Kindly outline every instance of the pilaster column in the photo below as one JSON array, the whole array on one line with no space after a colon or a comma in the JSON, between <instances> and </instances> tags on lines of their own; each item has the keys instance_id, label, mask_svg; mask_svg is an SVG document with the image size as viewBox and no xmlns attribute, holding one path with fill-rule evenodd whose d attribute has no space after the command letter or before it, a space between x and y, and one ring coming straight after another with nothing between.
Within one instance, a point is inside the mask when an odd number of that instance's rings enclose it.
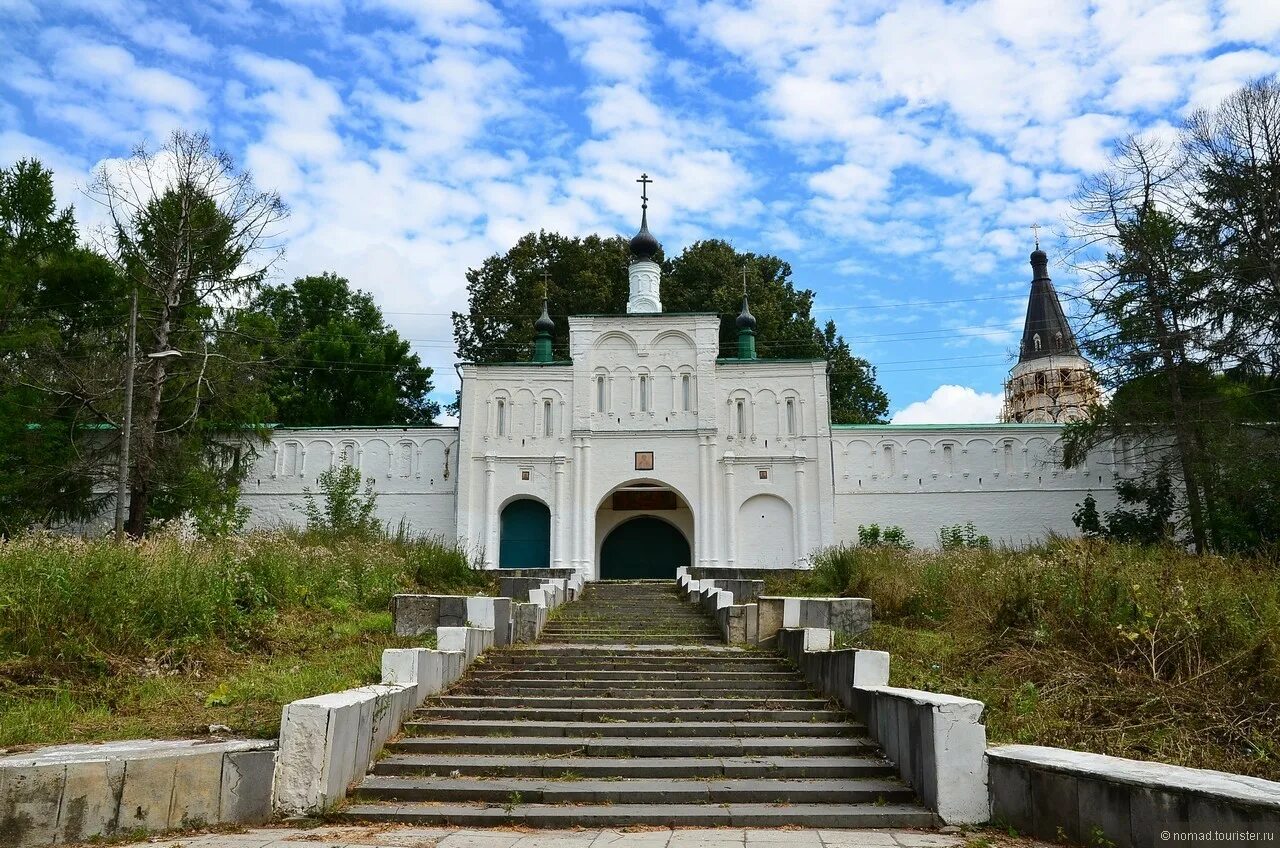
<instances>
[{"instance_id":1,"label":"pilaster column","mask_svg":"<svg viewBox=\"0 0 1280 848\"><path fill-rule=\"evenodd\" d=\"M722 563L723 555L724 529L722 511L722 488L716 476L716 461L715 454L719 447L716 440L712 437L711 448L708 453L706 473L708 482L708 493L711 503L711 523L708 528L709 560L709 565L718 565Z\"/></svg>"},{"instance_id":2,"label":"pilaster column","mask_svg":"<svg viewBox=\"0 0 1280 848\"><path fill-rule=\"evenodd\" d=\"M806 526L808 518L805 501L806 465L806 457L798 453L795 457L795 478L796 488L794 510L795 519L793 527L796 557L801 558L807 556L807 537Z\"/></svg>"},{"instance_id":3,"label":"pilaster column","mask_svg":"<svg viewBox=\"0 0 1280 848\"><path fill-rule=\"evenodd\" d=\"M736 563L736 507L733 456L731 453L725 456L724 484L725 490L725 519L724 523L726 544L725 546L727 565L733 567Z\"/></svg>"},{"instance_id":4,"label":"pilaster column","mask_svg":"<svg viewBox=\"0 0 1280 848\"><path fill-rule=\"evenodd\" d=\"M499 523L495 505L496 499L495 483L496 465L495 457L491 454L485 456L484 509L484 559L486 567L496 567L497 559L495 532Z\"/></svg>"},{"instance_id":5,"label":"pilaster column","mask_svg":"<svg viewBox=\"0 0 1280 848\"><path fill-rule=\"evenodd\" d=\"M710 476L708 472L708 459L711 448L709 437L700 434L698 449L698 506L695 516L695 544L698 566L708 566L712 522L709 489Z\"/></svg>"},{"instance_id":6,"label":"pilaster column","mask_svg":"<svg viewBox=\"0 0 1280 848\"><path fill-rule=\"evenodd\" d=\"M583 438L576 435L573 439L573 490L571 502L577 505L582 500L584 488L582 473L582 453ZM571 525L573 532L569 541L571 562L572 566L579 571L585 570L581 541L581 534L579 530L580 520L575 520Z\"/></svg>"},{"instance_id":7,"label":"pilaster column","mask_svg":"<svg viewBox=\"0 0 1280 848\"><path fill-rule=\"evenodd\" d=\"M596 572L598 565L595 561L595 511L590 494L591 489L590 476L590 458L591 444L585 438L582 447L582 473L583 485L578 497L580 508L579 526L582 537L583 569L587 576L592 578L599 577Z\"/></svg>"},{"instance_id":8,"label":"pilaster column","mask_svg":"<svg viewBox=\"0 0 1280 848\"><path fill-rule=\"evenodd\" d=\"M553 567L563 567L566 553L563 536L564 518L565 484L564 480L565 470L565 458L560 455L555 455L552 460L553 467L552 524L552 549L551 554Z\"/></svg>"}]
</instances>

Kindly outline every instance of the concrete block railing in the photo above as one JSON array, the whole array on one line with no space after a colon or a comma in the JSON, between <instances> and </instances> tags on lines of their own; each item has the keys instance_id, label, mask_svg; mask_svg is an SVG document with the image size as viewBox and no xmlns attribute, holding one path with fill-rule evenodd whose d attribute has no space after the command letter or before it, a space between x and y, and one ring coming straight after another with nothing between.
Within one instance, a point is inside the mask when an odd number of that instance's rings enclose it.
<instances>
[{"instance_id":1,"label":"concrete block railing","mask_svg":"<svg viewBox=\"0 0 1280 848\"><path fill-rule=\"evenodd\" d=\"M979 701L937 693L881 685L853 687L854 713L866 726L870 735L880 744L886 756L895 763L899 776L914 788L923 805L934 811L948 824L981 823L989 818L986 762L984 756L986 745L986 727L980 722L986 705Z\"/></svg>"},{"instance_id":2,"label":"concrete block railing","mask_svg":"<svg viewBox=\"0 0 1280 848\"><path fill-rule=\"evenodd\" d=\"M1230 833L1280 833L1280 783L1246 776L1139 761L1048 747L1009 745L987 748L981 701L937 693L888 686L889 654L863 650L831 650L831 631L823 628L791 628L780 631L776 645L822 693L835 697L858 717L923 803L949 824L992 822L1042 840L1058 841L1063 837L1078 844L1112 844L1120 848L1151 848L1173 844L1165 834L1216 833L1198 840L1228 844L1256 844L1263 840L1242 837L1232 840Z\"/></svg>"},{"instance_id":3,"label":"concrete block railing","mask_svg":"<svg viewBox=\"0 0 1280 848\"><path fill-rule=\"evenodd\" d=\"M391 608L395 635L410 637L428 634L442 627L464 627L469 626L494 630L494 644L501 646L511 643L512 600L504 597L397 594L392 597Z\"/></svg>"},{"instance_id":4,"label":"concrete block railing","mask_svg":"<svg viewBox=\"0 0 1280 848\"><path fill-rule=\"evenodd\" d=\"M274 810L285 817L322 813L346 796L347 789L365 775L387 740L397 733L404 719L425 700L458 680L471 662L494 643L494 629L467 627L442 627L437 630L437 649L387 649L383 655L382 683L294 701L283 708L273 801Z\"/></svg>"},{"instance_id":5,"label":"concrete block railing","mask_svg":"<svg viewBox=\"0 0 1280 848\"><path fill-rule=\"evenodd\" d=\"M948 824L982 823L988 819L987 780L985 759L986 731L981 721L985 705L978 701L922 691L888 686L890 657L886 652L852 649L832 650L833 632L827 628L783 628L777 635L777 649L795 664L819 691L838 700L866 726L868 733L894 763L899 776L914 789L922 803Z\"/></svg>"},{"instance_id":6,"label":"concrete block railing","mask_svg":"<svg viewBox=\"0 0 1280 848\"><path fill-rule=\"evenodd\" d=\"M28 753L0 757L0 845L20 847L84 841L94 837L127 833L135 829L162 830L208 825L262 823L271 816L271 790L276 758L275 743L268 740L134 740L118 742L50 746Z\"/></svg>"},{"instance_id":7,"label":"concrete block railing","mask_svg":"<svg viewBox=\"0 0 1280 848\"><path fill-rule=\"evenodd\" d=\"M1122 848L1145 848L1193 841L1176 837L1193 832L1200 842L1259 845L1280 843L1280 782L1225 773L1039 746L1009 745L990 748L987 752L990 774L990 812L992 821L1040 839L1057 840L1062 836L1079 844L1110 844ZM1272 835L1249 838L1247 832Z\"/></svg>"},{"instance_id":8,"label":"concrete block railing","mask_svg":"<svg viewBox=\"0 0 1280 848\"><path fill-rule=\"evenodd\" d=\"M518 596L461 596L402 594L394 595L391 602L395 634L402 636L416 636L434 632L437 628L470 626L495 630L495 645L501 646L535 639L545 624L547 612L559 605L578 597L584 583L579 573L570 571L567 577L545 578L514 578L523 585L528 583ZM526 602L516 602L515 597L524 597Z\"/></svg>"},{"instance_id":9,"label":"concrete block railing","mask_svg":"<svg viewBox=\"0 0 1280 848\"><path fill-rule=\"evenodd\" d=\"M541 588L546 582L554 583L563 589L567 600L574 600L582 590L585 581L581 573L571 569L530 569L522 570L514 569L509 571L522 572L517 574L508 574L506 569L499 579L499 596L514 599L527 597L530 590ZM543 572L552 572L549 574L528 575L530 571Z\"/></svg>"},{"instance_id":10,"label":"concrete block railing","mask_svg":"<svg viewBox=\"0 0 1280 848\"><path fill-rule=\"evenodd\" d=\"M342 799L351 785L363 777L387 741L397 733L404 719L426 699L455 683L486 649L514 638L534 640L546 622L548 612L582 589L581 579L547 580L528 592L528 603L513 603L511 599L401 595L392 602L397 635L436 634L437 648L389 649L383 652L381 683L295 701L283 707L280 736L277 740L137 740L91 745L61 745L0 757L0 843L7 848L31 848L141 830L156 831L207 825L263 823L274 814L292 816L321 813Z\"/></svg>"},{"instance_id":11,"label":"concrete block railing","mask_svg":"<svg viewBox=\"0 0 1280 848\"><path fill-rule=\"evenodd\" d=\"M688 567L677 569L677 584L690 601L697 602L716 619L726 640L732 644L750 644L772 646L783 628L823 628L845 637L853 637L868 630L871 624L872 604L868 598L810 598L762 596L764 581L734 577L695 579ZM703 567L700 573L707 573L709 569Z\"/></svg>"},{"instance_id":12,"label":"concrete block railing","mask_svg":"<svg viewBox=\"0 0 1280 848\"><path fill-rule=\"evenodd\" d=\"M383 653L382 685L364 687L293 702L284 708L273 802L276 813L292 816L322 813L344 797L349 787L363 777L388 739L398 731L404 719L428 697L442 691L462 677L467 667L489 647L537 639L549 613L581 588L581 579L546 580L528 591L528 602L514 602L508 598L413 595L394 595L392 606L395 632L400 635L420 635L435 629L436 649L389 649Z\"/></svg>"}]
</instances>

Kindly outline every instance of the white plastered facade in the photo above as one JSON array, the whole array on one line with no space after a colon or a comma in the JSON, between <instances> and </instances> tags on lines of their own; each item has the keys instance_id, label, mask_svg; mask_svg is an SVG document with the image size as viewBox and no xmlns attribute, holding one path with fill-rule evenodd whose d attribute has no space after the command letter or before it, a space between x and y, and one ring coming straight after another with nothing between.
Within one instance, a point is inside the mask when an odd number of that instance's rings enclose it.
<instances>
[{"instance_id":1,"label":"white plastered facade","mask_svg":"<svg viewBox=\"0 0 1280 848\"><path fill-rule=\"evenodd\" d=\"M1075 470L1061 466L1061 425L1051 424L830 426L825 362L717 359L719 319L716 315L655 313L570 318L570 362L463 365L462 413L459 428L278 429L255 463L242 489L255 525L301 521L302 489L339 457L375 480L380 518L392 526L405 522L412 531L459 539L489 567L497 566L502 509L515 500L532 499L544 503L551 513L550 563L598 578L601 547L610 529L641 513L613 512L610 495L621 488L648 485L676 492L679 506L658 515L686 537L694 564L752 567L795 567L817 548L856 539L859 524L900 525L917 545L935 545L940 527L970 521L993 540L1021 544L1075 531L1070 515L1090 491L1104 510L1114 506L1114 477L1133 471L1130 451L1100 448ZM637 454L653 453L652 470L637 470Z\"/></svg>"}]
</instances>

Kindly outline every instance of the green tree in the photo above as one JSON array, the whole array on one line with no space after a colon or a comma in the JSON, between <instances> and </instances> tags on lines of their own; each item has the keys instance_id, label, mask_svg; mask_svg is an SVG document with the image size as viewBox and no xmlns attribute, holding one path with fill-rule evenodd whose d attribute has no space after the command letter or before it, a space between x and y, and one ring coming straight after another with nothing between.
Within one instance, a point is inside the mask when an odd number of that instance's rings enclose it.
<instances>
[{"instance_id":1,"label":"green tree","mask_svg":"<svg viewBox=\"0 0 1280 848\"><path fill-rule=\"evenodd\" d=\"M348 280L329 273L299 278L291 284L265 288L256 295L251 311L261 313L270 323L270 339L265 355L274 365L266 387L275 408L275 420L286 425L431 425L439 411L439 404L430 400L432 369L423 366L408 342L389 326L370 294L352 289Z\"/></svg>"},{"instance_id":2,"label":"green tree","mask_svg":"<svg viewBox=\"0 0 1280 848\"><path fill-rule=\"evenodd\" d=\"M151 518L172 516L197 508L215 487L230 488L247 471L246 455L264 435L258 424L268 420L271 408L264 386L262 335L255 335L254 319L234 308L254 293L280 253L276 228L288 212L277 193L257 189L250 174L239 170L229 155L216 149L206 135L175 131L157 151L140 146L126 162L100 168L87 193L105 209L109 222L98 243L139 296L139 363L135 401L127 532L140 536Z\"/></svg>"},{"instance_id":3,"label":"green tree","mask_svg":"<svg viewBox=\"0 0 1280 848\"><path fill-rule=\"evenodd\" d=\"M1204 420L1196 415L1193 388L1204 367L1203 340L1211 331L1204 306L1209 281L1182 213L1181 196L1187 189L1185 160L1174 146L1152 140L1129 138L1119 145L1109 170L1090 181L1079 197L1077 225L1085 242L1107 244L1106 256L1092 266L1093 278L1085 294L1095 331L1082 343L1116 393L1108 407L1095 410L1087 423L1069 430L1068 462L1075 464L1098 438L1134 438L1161 454L1170 450L1176 463L1185 499L1188 535L1199 553L1208 550L1212 494L1207 488ZM1146 465L1156 468L1161 456ZM1121 392L1132 385L1141 390Z\"/></svg>"},{"instance_id":4,"label":"green tree","mask_svg":"<svg viewBox=\"0 0 1280 848\"><path fill-rule=\"evenodd\" d=\"M610 313L621 311L628 297L627 265L629 254L628 242L620 237L602 238L595 235L579 238L541 231L522 236L509 251L489 257L477 268L467 270L468 311L452 313L457 354L462 361L484 363L527 360L532 350L534 335L533 321L540 314L544 285L552 316ZM568 359L568 333L562 317L553 340L553 354L558 359Z\"/></svg>"},{"instance_id":5,"label":"green tree","mask_svg":"<svg viewBox=\"0 0 1280 848\"><path fill-rule=\"evenodd\" d=\"M821 358L829 361L832 420L840 424L882 421L889 399L876 382L874 369L864 360L853 356L832 321L820 329L811 314L815 292L794 287L790 265L775 256L739 252L722 240L695 242L675 257L662 259L661 299L666 312L715 312L721 317L720 338L721 356L736 356L736 317L740 309L745 267L751 310L758 320L757 351L761 358ZM452 315L459 358L472 362L524 361L529 358L534 336L533 321L541 311L544 283L552 316L623 313L628 295L629 243L621 237L570 238L545 231L524 236L505 254L495 254L467 273L469 303L467 312ZM560 323L553 338L553 353L559 359L569 358L567 327Z\"/></svg>"},{"instance_id":6,"label":"green tree","mask_svg":"<svg viewBox=\"0 0 1280 848\"><path fill-rule=\"evenodd\" d=\"M46 526L90 518L102 505L92 489L107 460L99 428L103 411L112 414L111 399L118 396L122 362L118 356L123 324L112 300L120 291L120 278L105 259L78 246L73 210L56 206L51 173L36 161L23 160L0 172L0 534L9 534L33 525Z\"/></svg>"},{"instance_id":7,"label":"green tree","mask_svg":"<svg viewBox=\"0 0 1280 848\"><path fill-rule=\"evenodd\" d=\"M1108 515L1108 521L1134 538L1155 539L1166 534L1162 515L1173 514L1197 551L1256 549L1280 541L1280 318L1280 86L1272 79L1251 83L1213 109L1195 113L1175 143L1130 138L1121 143L1109 169L1087 182L1080 197L1076 224L1084 266L1092 276L1084 297L1090 308L1090 332L1083 345L1114 392L1109 405L1093 410L1088 420L1067 427L1066 458L1071 465L1082 460L1090 446L1108 439L1124 439L1144 461L1139 479L1121 479L1116 488L1129 508Z\"/></svg>"},{"instance_id":8,"label":"green tree","mask_svg":"<svg viewBox=\"0 0 1280 848\"><path fill-rule=\"evenodd\" d=\"M831 422L837 424L885 423L889 402L888 396L877 381L875 368L865 359L853 356L846 340L838 334L835 323L829 320L817 337L823 355L829 363Z\"/></svg>"}]
</instances>

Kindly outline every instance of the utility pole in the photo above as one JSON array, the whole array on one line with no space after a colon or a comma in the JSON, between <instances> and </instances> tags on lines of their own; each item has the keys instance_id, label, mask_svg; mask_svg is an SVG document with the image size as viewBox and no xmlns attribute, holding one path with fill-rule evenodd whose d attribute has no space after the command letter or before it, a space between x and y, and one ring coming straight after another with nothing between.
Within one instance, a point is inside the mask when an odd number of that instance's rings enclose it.
<instances>
[{"instance_id":1,"label":"utility pole","mask_svg":"<svg viewBox=\"0 0 1280 848\"><path fill-rule=\"evenodd\" d=\"M124 404L122 428L122 438L119 456L117 487L115 510L115 534L117 541L124 541L125 500L128 494L129 470L129 454L131 438L133 397L135 377L136 357L137 291L136 286L132 292L129 320Z\"/></svg>"}]
</instances>

